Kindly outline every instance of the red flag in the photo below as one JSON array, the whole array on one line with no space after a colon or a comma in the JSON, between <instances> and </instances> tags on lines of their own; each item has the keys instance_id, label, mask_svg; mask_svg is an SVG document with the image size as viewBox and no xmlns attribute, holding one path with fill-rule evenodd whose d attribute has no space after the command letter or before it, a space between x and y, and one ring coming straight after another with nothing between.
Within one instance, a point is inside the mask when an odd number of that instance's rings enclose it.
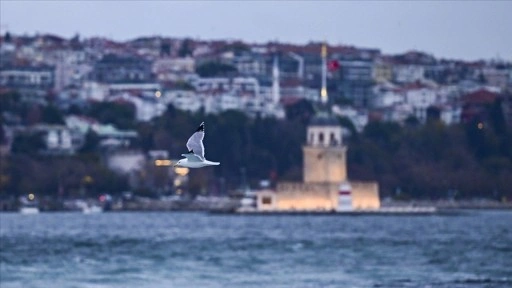
<instances>
[{"instance_id":1,"label":"red flag","mask_svg":"<svg viewBox=\"0 0 512 288\"><path fill-rule=\"evenodd\" d=\"M340 67L340 65L338 61L336 60L330 60L327 65L328 70L332 72L333 71L335 71L339 69Z\"/></svg>"}]
</instances>

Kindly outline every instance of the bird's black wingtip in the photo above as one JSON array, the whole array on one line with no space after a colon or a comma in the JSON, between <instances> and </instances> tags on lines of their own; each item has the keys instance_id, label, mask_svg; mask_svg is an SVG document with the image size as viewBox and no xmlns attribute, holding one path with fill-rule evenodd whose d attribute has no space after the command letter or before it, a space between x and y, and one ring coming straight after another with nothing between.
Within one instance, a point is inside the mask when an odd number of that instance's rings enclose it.
<instances>
[{"instance_id":1,"label":"bird's black wingtip","mask_svg":"<svg viewBox=\"0 0 512 288\"><path fill-rule=\"evenodd\" d=\"M202 122L197 129L196 132L203 131L204 131L204 122Z\"/></svg>"}]
</instances>

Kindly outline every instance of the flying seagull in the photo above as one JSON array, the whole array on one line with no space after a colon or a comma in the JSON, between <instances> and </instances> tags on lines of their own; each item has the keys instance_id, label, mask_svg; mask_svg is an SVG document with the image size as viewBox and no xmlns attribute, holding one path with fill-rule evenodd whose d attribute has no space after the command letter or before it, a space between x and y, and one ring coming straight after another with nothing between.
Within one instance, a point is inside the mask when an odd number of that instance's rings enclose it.
<instances>
[{"instance_id":1,"label":"flying seagull","mask_svg":"<svg viewBox=\"0 0 512 288\"><path fill-rule=\"evenodd\" d=\"M202 122L196 130L194 134L188 139L186 145L189 150L187 154L180 155L186 158L180 160L173 166L178 166L190 168L199 168L207 166L220 165L220 162L213 162L205 159L204 154L204 147L203 143L204 133L204 122Z\"/></svg>"}]
</instances>

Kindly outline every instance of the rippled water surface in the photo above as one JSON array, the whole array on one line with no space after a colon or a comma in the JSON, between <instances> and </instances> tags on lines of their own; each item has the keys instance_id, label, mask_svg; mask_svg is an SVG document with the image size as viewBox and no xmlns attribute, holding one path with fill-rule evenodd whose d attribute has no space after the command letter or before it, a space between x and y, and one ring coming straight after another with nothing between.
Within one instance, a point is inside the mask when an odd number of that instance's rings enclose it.
<instances>
[{"instance_id":1,"label":"rippled water surface","mask_svg":"<svg viewBox=\"0 0 512 288\"><path fill-rule=\"evenodd\" d=\"M469 211L460 215L440 216L262 216L213 215L200 213L107 213L90 215L75 213L42 213L38 215L0 214L0 288L19 287L399 287L512 287L512 211Z\"/></svg>"}]
</instances>

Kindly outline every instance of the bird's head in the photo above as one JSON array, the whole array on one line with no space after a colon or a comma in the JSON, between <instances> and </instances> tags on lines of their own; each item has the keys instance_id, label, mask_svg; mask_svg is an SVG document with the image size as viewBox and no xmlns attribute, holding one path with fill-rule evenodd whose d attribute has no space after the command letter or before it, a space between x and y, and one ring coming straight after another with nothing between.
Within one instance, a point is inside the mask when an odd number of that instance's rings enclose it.
<instances>
[{"instance_id":1,"label":"bird's head","mask_svg":"<svg viewBox=\"0 0 512 288\"><path fill-rule=\"evenodd\" d=\"M174 164L174 167L181 166L184 161L184 159L182 159L180 160Z\"/></svg>"}]
</instances>

